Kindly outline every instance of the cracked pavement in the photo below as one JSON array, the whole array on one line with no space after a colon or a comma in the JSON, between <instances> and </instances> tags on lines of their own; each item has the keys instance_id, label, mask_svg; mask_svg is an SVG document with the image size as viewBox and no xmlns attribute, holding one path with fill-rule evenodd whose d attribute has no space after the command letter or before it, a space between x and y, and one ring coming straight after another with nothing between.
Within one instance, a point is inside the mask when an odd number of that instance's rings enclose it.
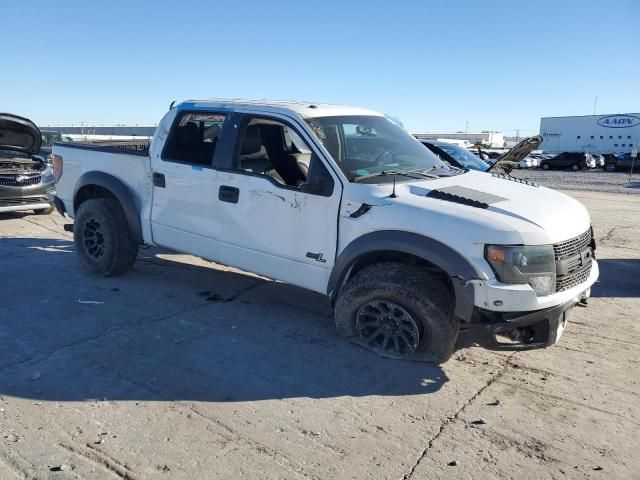
<instances>
[{"instance_id":1,"label":"cracked pavement","mask_svg":"<svg viewBox=\"0 0 640 480\"><path fill-rule=\"evenodd\" d=\"M62 217L9 214L0 215L0 299L0 479L305 478L309 479L590 478L639 478L640 458L637 453L640 423L639 381L640 305L640 196L569 191L590 208L598 243L601 277L587 308L576 308L558 346L530 352L490 352L474 347L460 348L446 365L384 360L336 336L327 299L316 294L192 257L151 248L142 250L133 271L121 277L95 279L78 270L70 234L62 231Z\"/></svg>"}]
</instances>

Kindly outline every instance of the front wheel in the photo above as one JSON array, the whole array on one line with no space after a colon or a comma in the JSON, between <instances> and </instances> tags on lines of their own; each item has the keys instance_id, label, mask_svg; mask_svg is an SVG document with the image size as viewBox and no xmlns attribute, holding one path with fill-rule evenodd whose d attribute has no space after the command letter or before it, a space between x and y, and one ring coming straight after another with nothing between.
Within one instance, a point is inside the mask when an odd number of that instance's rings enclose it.
<instances>
[{"instance_id":1,"label":"front wheel","mask_svg":"<svg viewBox=\"0 0 640 480\"><path fill-rule=\"evenodd\" d=\"M548 170L550 169L550 165L547 163L542 163L541 168L544 170Z\"/></svg>"},{"instance_id":2,"label":"front wheel","mask_svg":"<svg viewBox=\"0 0 640 480\"><path fill-rule=\"evenodd\" d=\"M88 272L97 276L113 276L118 275L131 268L137 257L138 246L133 239L123 210L119 202L113 198L94 198L86 201L80 205L74 222L74 241L77 253L81 266Z\"/></svg>"},{"instance_id":3,"label":"front wheel","mask_svg":"<svg viewBox=\"0 0 640 480\"><path fill-rule=\"evenodd\" d=\"M575 163L571 165L571 170L574 171L578 171L579 169L579 165L576 163Z\"/></svg>"},{"instance_id":4,"label":"front wheel","mask_svg":"<svg viewBox=\"0 0 640 480\"><path fill-rule=\"evenodd\" d=\"M365 267L344 285L338 295L334 309L336 328L341 335L352 337L357 343L382 356L397 359L428 360L443 364L452 356L459 329L459 323L452 313L453 298L447 284L435 275L419 267L395 262L384 262Z\"/></svg>"}]
</instances>

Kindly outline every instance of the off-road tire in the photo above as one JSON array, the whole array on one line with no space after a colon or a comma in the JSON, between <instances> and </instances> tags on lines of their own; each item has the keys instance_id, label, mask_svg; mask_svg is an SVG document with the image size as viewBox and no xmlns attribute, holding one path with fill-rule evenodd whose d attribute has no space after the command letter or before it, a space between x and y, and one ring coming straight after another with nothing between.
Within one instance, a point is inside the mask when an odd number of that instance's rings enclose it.
<instances>
[{"instance_id":1,"label":"off-road tire","mask_svg":"<svg viewBox=\"0 0 640 480\"><path fill-rule=\"evenodd\" d=\"M395 303L408 312L421 330L418 344L414 353L401 357L386 354L376 350L376 353L394 358L432 361L438 363L445 363L453 353L459 330L459 320L453 316L454 297L447 284L435 274L417 266L393 262L381 262L365 267L351 278L339 291L334 307L334 317L337 330L340 335L350 337L363 346L370 348L358 334L356 326L356 316L359 309L368 303L379 299Z\"/></svg>"},{"instance_id":2,"label":"off-road tire","mask_svg":"<svg viewBox=\"0 0 640 480\"><path fill-rule=\"evenodd\" d=\"M35 209L34 212L37 215L48 215L52 213L55 209L55 207L51 206L50 207L41 209Z\"/></svg>"},{"instance_id":3,"label":"off-road tire","mask_svg":"<svg viewBox=\"0 0 640 480\"><path fill-rule=\"evenodd\" d=\"M96 198L87 200L80 205L74 223L74 242L80 264L85 271L96 276L115 276L123 273L132 267L137 257L138 247L132 236L123 210L119 202L113 198ZM100 234L102 241L101 248L96 255L95 234L91 236L89 232L90 228L96 229L96 224L100 230ZM92 245L92 249L87 245Z\"/></svg>"}]
</instances>

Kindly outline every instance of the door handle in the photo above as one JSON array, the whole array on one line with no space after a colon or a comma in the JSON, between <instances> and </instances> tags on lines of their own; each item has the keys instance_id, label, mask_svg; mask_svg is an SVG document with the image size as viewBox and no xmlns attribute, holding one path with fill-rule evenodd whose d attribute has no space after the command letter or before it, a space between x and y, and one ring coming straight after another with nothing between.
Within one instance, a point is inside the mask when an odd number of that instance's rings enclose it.
<instances>
[{"instance_id":1,"label":"door handle","mask_svg":"<svg viewBox=\"0 0 640 480\"><path fill-rule=\"evenodd\" d=\"M231 203L238 203L239 195L239 188L223 185L219 189L219 197L218 195L219 200Z\"/></svg>"},{"instance_id":2,"label":"door handle","mask_svg":"<svg viewBox=\"0 0 640 480\"><path fill-rule=\"evenodd\" d=\"M153 175L153 185L161 188L165 188L166 184L165 183L165 178L164 174L156 172L154 172Z\"/></svg>"}]
</instances>

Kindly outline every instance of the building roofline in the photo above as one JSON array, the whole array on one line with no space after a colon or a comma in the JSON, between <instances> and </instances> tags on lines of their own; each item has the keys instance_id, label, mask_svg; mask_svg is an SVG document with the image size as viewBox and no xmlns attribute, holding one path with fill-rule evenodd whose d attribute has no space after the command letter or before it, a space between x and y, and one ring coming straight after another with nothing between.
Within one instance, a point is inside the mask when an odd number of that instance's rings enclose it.
<instances>
[{"instance_id":1,"label":"building roofline","mask_svg":"<svg viewBox=\"0 0 640 480\"><path fill-rule=\"evenodd\" d=\"M575 115L555 116L541 117L541 120L545 119L558 118L571 118L594 117L602 117L616 115L627 115L640 116L640 113L636 113L629 112L625 113L613 113L601 114L579 115Z\"/></svg>"}]
</instances>

